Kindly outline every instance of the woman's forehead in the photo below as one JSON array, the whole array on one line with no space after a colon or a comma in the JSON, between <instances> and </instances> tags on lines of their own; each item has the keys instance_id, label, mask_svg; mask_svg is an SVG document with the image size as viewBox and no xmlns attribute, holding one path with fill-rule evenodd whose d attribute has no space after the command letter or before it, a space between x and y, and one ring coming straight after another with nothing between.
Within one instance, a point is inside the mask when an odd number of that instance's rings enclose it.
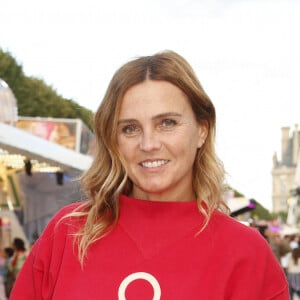
<instances>
[{"instance_id":1,"label":"woman's forehead","mask_svg":"<svg viewBox=\"0 0 300 300\"><path fill-rule=\"evenodd\" d=\"M120 113L122 114L126 111L127 113L142 109L145 110L149 109L160 112L158 111L164 110L168 111L172 108L176 110L177 107L181 109L186 106L190 106L187 96L176 86L166 81L154 81L148 80L139 84L132 86L125 94L121 101L120 106Z\"/></svg>"}]
</instances>

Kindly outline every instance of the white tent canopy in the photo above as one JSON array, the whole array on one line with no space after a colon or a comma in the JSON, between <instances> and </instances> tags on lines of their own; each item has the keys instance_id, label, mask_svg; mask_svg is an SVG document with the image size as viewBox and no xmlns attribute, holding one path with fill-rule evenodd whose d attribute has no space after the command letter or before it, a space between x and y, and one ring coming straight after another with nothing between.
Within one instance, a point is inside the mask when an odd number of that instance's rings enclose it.
<instances>
[{"instance_id":1,"label":"white tent canopy","mask_svg":"<svg viewBox=\"0 0 300 300\"><path fill-rule=\"evenodd\" d=\"M242 197L235 197L227 200L227 204L230 209L231 212L236 212L243 209L247 208L252 209L250 208L254 208L253 204L250 199Z\"/></svg>"},{"instance_id":2,"label":"white tent canopy","mask_svg":"<svg viewBox=\"0 0 300 300\"><path fill-rule=\"evenodd\" d=\"M33 135L15 127L0 122L0 148L6 150L11 153L15 153L23 155L30 159L34 159L58 166L64 170L73 169L84 171L89 167L92 161L92 157L87 155L82 154L66 148Z\"/></svg>"}]
</instances>

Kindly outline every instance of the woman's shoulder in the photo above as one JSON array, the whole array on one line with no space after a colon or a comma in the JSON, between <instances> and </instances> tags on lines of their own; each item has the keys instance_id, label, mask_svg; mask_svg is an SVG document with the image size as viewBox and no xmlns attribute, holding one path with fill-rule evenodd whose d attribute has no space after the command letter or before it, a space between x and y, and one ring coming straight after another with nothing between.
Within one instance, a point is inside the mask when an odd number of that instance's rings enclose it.
<instances>
[{"instance_id":1,"label":"woman's shoulder","mask_svg":"<svg viewBox=\"0 0 300 300\"><path fill-rule=\"evenodd\" d=\"M59 219L72 213L77 211L78 212L83 210L87 203L86 201L80 201L78 202L74 202L67 205L66 205L58 210L55 214L53 218L54 219Z\"/></svg>"},{"instance_id":2,"label":"woman's shoulder","mask_svg":"<svg viewBox=\"0 0 300 300\"><path fill-rule=\"evenodd\" d=\"M231 240L234 243L245 243L248 245L256 245L254 246L260 245L264 247L269 244L267 241L257 229L244 224L238 220L223 213L218 211L215 211L212 216L210 221L212 229L217 235L226 237L226 238Z\"/></svg>"},{"instance_id":3,"label":"woman's shoulder","mask_svg":"<svg viewBox=\"0 0 300 300\"><path fill-rule=\"evenodd\" d=\"M61 208L57 211L49 222L46 226L41 235L35 243L34 251L40 251L42 247L47 252L47 248L51 249L51 243L55 243L55 241L59 241L59 243L63 242L69 235L73 233L78 229L79 224L78 220L81 218L72 217L73 213L77 211L81 211L81 208L87 203L82 201L81 202L77 202L69 204Z\"/></svg>"},{"instance_id":4,"label":"woman's shoulder","mask_svg":"<svg viewBox=\"0 0 300 300\"><path fill-rule=\"evenodd\" d=\"M67 232L77 224L78 226L78 220L79 222L80 218L76 218L76 212L79 212L83 210L87 202L83 201L79 201L81 202L77 202L71 203L59 209L53 216L43 231L43 232L42 236L48 238L49 236L53 236L53 234L57 235L57 234L61 233L65 234Z\"/></svg>"}]
</instances>

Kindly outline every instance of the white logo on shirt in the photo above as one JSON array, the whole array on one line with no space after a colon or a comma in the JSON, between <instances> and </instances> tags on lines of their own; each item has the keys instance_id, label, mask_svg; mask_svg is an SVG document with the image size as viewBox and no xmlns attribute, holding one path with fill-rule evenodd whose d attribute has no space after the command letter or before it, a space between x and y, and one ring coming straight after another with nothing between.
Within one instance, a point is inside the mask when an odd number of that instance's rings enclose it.
<instances>
[{"instance_id":1,"label":"white logo on shirt","mask_svg":"<svg viewBox=\"0 0 300 300\"><path fill-rule=\"evenodd\" d=\"M161 291L160 286L158 282L154 276L148 273L144 272L139 272L128 275L123 281L122 281L119 287L118 294L118 299L121 300L126 300L125 296L126 290L129 284L134 281L138 279L143 279L149 282L153 288L154 292L154 295L153 300L160 300L161 295Z\"/></svg>"}]
</instances>

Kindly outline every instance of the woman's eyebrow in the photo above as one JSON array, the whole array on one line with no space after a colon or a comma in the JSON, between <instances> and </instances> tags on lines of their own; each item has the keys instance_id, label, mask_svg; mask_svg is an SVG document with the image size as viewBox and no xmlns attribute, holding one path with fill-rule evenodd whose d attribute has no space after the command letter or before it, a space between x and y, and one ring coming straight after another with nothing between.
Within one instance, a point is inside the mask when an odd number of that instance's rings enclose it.
<instances>
[{"instance_id":1,"label":"woman's eyebrow","mask_svg":"<svg viewBox=\"0 0 300 300\"><path fill-rule=\"evenodd\" d=\"M155 120L160 119L168 117L181 117L182 115L182 114L174 112L165 112L167 113L162 113L154 116L150 119ZM138 122L138 120L133 118L130 118L126 119L121 119L118 121L118 125L123 124L131 123L134 122Z\"/></svg>"},{"instance_id":2,"label":"woman's eyebrow","mask_svg":"<svg viewBox=\"0 0 300 300\"><path fill-rule=\"evenodd\" d=\"M125 124L134 122L138 122L136 121L138 120L134 119L130 118L132 119L123 119L119 120L117 124L120 125L121 124Z\"/></svg>"},{"instance_id":3,"label":"woman's eyebrow","mask_svg":"<svg viewBox=\"0 0 300 300\"><path fill-rule=\"evenodd\" d=\"M182 114L175 112L165 112L167 113L163 113L153 116L152 118L153 120L158 119L169 117L181 117L182 115Z\"/></svg>"}]
</instances>

